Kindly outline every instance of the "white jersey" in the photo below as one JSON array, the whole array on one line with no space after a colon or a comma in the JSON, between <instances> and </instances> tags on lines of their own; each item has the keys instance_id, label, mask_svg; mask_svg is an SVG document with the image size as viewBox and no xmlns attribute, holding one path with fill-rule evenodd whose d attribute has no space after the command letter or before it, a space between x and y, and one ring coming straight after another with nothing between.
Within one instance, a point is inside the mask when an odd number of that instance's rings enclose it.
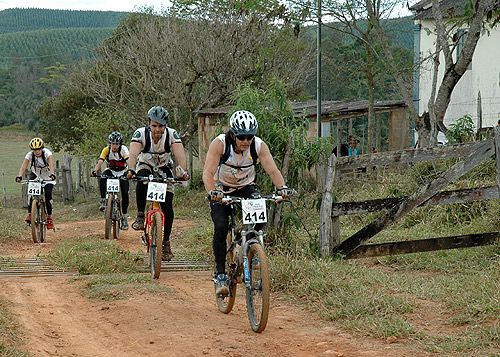
<instances>
[{"instance_id":1,"label":"white jersey","mask_svg":"<svg viewBox=\"0 0 500 357\"><path fill-rule=\"evenodd\" d=\"M154 167L160 167L170 165L172 164L171 152L166 152L165 147L165 142L168 134L170 149L174 143L182 143L181 139L175 129L167 127L158 143L154 143L151 132L149 131L150 148L148 152L141 152L138 157L138 165L145 164ZM146 127L142 127L135 131L132 137L132 142L137 142L141 143L144 149L146 145Z\"/></svg>"},{"instance_id":2,"label":"white jersey","mask_svg":"<svg viewBox=\"0 0 500 357\"><path fill-rule=\"evenodd\" d=\"M46 148L42 148L42 156L38 157L34 155L33 151L29 151L24 158L29 161L30 170L39 178L50 183L54 184L57 182L50 179L50 169L48 163L48 157L52 156L52 152Z\"/></svg>"},{"instance_id":3,"label":"white jersey","mask_svg":"<svg viewBox=\"0 0 500 357\"><path fill-rule=\"evenodd\" d=\"M230 188L238 189L253 183L255 182L256 173L251 154L250 147L244 152L240 154L234 152L233 146L231 144L230 147L229 156L225 163L220 165L214 178L216 182L220 182L221 184ZM263 141L258 137L254 137L257 156L259 156L261 147ZM221 134L214 140L220 140L224 146L223 154L226 149L225 134Z\"/></svg>"}]
</instances>

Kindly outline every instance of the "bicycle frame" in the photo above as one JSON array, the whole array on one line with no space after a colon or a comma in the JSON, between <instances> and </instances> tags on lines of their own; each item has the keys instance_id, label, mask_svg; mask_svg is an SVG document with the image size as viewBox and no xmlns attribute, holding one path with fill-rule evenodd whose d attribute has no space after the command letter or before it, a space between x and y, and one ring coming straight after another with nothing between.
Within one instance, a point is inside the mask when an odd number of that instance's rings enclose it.
<instances>
[{"instance_id":1,"label":"bicycle frame","mask_svg":"<svg viewBox=\"0 0 500 357\"><path fill-rule=\"evenodd\" d=\"M162 227L161 234L163 238L164 231L165 217L163 212L161 209L160 202L158 201L152 201L150 205L150 207L147 213L145 221L145 226L144 231L146 239L148 243L148 250L152 245L151 232L151 228L153 223L153 219L152 218L155 213L159 213L161 215L162 221Z\"/></svg>"},{"instance_id":2,"label":"bicycle frame","mask_svg":"<svg viewBox=\"0 0 500 357\"><path fill-rule=\"evenodd\" d=\"M47 218L44 184L46 181L37 177L36 179L29 180L31 179L21 181L21 183L26 183L29 185L30 182L40 183L40 190L39 194L30 194L28 191L28 195L31 196L30 204L31 222L30 221L31 229L32 239L34 243L41 243L45 241L46 234ZM36 208L36 212L34 212L35 206Z\"/></svg>"}]
</instances>

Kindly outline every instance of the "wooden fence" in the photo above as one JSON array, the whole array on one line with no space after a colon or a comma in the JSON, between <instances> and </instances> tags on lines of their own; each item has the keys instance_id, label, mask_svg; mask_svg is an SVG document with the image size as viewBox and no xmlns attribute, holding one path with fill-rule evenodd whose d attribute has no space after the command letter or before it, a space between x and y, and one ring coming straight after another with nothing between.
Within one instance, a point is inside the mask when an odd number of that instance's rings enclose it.
<instances>
[{"instance_id":1,"label":"wooden fence","mask_svg":"<svg viewBox=\"0 0 500 357\"><path fill-rule=\"evenodd\" d=\"M342 157L338 159L333 155L329 159L326 176L324 193L320 211L320 250L322 257L338 253L342 254L349 258L354 258L398 254L475 246L487 244L497 241L500 236L500 232L494 232L385 243L377 244L365 244L372 238L391 224L405 216L415 208L427 205L439 205L453 203L496 199L500 198L500 127L496 127L494 138L483 141L466 144L420 149L386 152L355 157ZM428 162L448 159L459 158L460 160L431 182L419 188L413 195L405 197L370 200L361 202L343 202L331 204L333 200L332 189L333 183L341 177L342 173L355 170L363 170L380 167L402 167L419 162ZM496 156L497 186L449 191L441 191L447 186L492 156ZM382 212L381 216L341 242L340 235L340 216L345 215L366 213L375 211Z\"/></svg>"}]
</instances>

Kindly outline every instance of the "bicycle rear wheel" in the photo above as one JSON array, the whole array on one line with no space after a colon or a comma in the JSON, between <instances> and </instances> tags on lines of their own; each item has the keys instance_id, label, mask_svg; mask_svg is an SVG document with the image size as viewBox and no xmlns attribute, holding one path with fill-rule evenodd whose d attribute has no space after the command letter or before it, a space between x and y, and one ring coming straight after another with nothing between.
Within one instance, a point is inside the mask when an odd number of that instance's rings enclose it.
<instances>
[{"instance_id":1,"label":"bicycle rear wheel","mask_svg":"<svg viewBox=\"0 0 500 357\"><path fill-rule=\"evenodd\" d=\"M270 299L270 286L268 265L264 250L260 244L252 244L249 249L248 254L248 258L250 278L250 287L247 287L246 292L247 312L252 330L259 333L263 331L266 327L268 318Z\"/></svg>"},{"instance_id":2,"label":"bicycle rear wheel","mask_svg":"<svg viewBox=\"0 0 500 357\"><path fill-rule=\"evenodd\" d=\"M105 239L111 239L111 234L113 223L112 216L112 212L114 196L111 192L108 195L107 204L104 215L105 221Z\"/></svg>"},{"instance_id":3,"label":"bicycle rear wheel","mask_svg":"<svg viewBox=\"0 0 500 357\"><path fill-rule=\"evenodd\" d=\"M163 234L162 217L159 212L155 212L152 217L151 230L150 229L151 239L151 244L149 248L149 260L151 276L154 279L158 279L160 275L161 267L162 248L163 242Z\"/></svg>"},{"instance_id":4,"label":"bicycle rear wheel","mask_svg":"<svg viewBox=\"0 0 500 357\"><path fill-rule=\"evenodd\" d=\"M225 296L221 295L216 295L216 300L218 309L223 313L228 314L232 309L234 305L237 291L237 278L236 273L238 269L237 262L233 262L234 256L232 248L231 250L232 237L230 231L227 236L227 247L228 251L226 257L226 271L228 275L228 279L229 295Z\"/></svg>"}]
</instances>

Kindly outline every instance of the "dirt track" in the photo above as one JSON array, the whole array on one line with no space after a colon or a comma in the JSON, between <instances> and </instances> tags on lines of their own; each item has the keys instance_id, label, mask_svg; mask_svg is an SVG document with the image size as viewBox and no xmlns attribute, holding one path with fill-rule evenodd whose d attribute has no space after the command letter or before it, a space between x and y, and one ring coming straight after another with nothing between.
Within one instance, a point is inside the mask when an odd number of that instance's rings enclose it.
<instances>
[{"instance_id":1,"label":"dirt track","mask_svg":"<svg viewBox=\"0 0 500 357\"><path fill-rule=\"evenodd\" d=\"M405 344L390 344L380 340L355 338L313 317L308 313L286 302L279 295L272 295L270 315L267 329L261 334L253 334L248 323L244 302L244 292L240 289L233 311L228 316L217 311L213 295L213 285L210 272L163 272L158 282L172 290L166 295L156 295L149 293L111 302L89 300L81 294L77 283L70 282L68 277L0 278L0 294L12 302L12 312L17 316L24 332L23 347L33 356L253 356L416 356ZM76 222L57 225L57 232L49 232L47 243L36 246L27 239L8 246L0 246L2 256L29 257L50 249L54 241L73 235L99 234L103 222ZM121 237L120 242L125 248L135 252L140 249L138 233L130 230ZM175 222L177 229L189 226L189 222ZM175 236L172 245L175 253Z\"/></svg>"}]
</instances>

